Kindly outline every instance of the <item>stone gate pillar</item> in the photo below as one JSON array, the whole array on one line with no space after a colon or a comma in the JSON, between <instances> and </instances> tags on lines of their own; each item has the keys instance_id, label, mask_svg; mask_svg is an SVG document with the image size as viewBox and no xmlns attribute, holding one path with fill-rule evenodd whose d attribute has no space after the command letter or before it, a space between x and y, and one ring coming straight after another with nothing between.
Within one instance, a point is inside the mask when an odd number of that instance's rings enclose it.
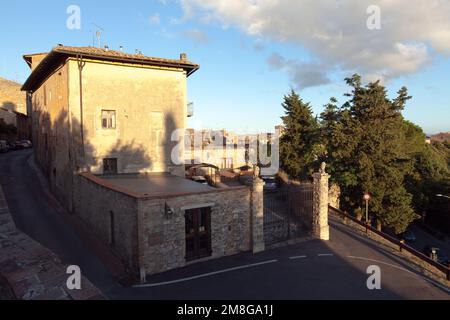
<instances>
[{"instance_id":1,"label":"stone gate pillar","mask_svg":"<svg viewBox=\"0 0 450 320\"><path fill-rule=\"evenodd\" d=\"M252 234L252 241L253 253L261 252L265 250L264 231L264 186L265 184L263 180L258 177L255 173L251 187L251 212Z\"/></svg>"},{"instance_id":2,"label":"stone gate pillar","mask_svg":"<svg viewBox=\"0 0 450 320\"><path fill-rule=\"evenodd\" d=\"M319 239L327 241L330 240L329 229L328 217L329 197L329 180L330 176L326 172L326 165L327 164L323 163L319 172L313 174L313 180L314 178L313 187L313 235Z\"/></svg>"}]
</instances>

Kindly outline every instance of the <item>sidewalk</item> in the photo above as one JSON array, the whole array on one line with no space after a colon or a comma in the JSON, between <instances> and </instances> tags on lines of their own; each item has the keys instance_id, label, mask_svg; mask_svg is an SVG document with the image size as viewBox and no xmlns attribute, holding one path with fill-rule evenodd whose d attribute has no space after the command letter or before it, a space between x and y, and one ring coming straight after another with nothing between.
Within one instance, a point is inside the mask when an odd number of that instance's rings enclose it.
<instances>
[{"instance_id":1,"label":"sidewalk","mask_svg":"<svg viewBox=\"0 0 450 320\"><path fill-rule=\"evenodd\" d=\"M8 283L17 299L30 300L85 300L104 299L102 293L91 283L86 278L82 277L82 290L71 290L67 289L66 282L70 275L66 274L67 266L63 265L57 256L16 228L15 224L12 218L1 185L0 187L0 274Z\"/></svg>"}]
</instances>

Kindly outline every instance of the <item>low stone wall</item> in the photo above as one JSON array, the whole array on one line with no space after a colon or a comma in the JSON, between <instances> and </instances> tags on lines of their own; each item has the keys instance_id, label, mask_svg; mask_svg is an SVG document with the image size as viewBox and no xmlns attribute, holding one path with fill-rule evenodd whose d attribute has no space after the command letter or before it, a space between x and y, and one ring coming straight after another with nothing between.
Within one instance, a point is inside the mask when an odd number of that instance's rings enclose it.
<instances>
[{"instance_id":1,"label":"low stone wall","mask_svg":"<svg viewBox=\"0 0 450 320\"><path fill-rule=\"evenodd\" d=\"M365 236L381 244L390 250L394 254L402 256L404 258L406 258L413 263L418 271L440 282L449 287L450 287L450 281L446 280L446 274L432 265L405 250L401 250L401 248L396 244L386 239L374 232L372 232L359 224L347 218L344 218L332 210L329 212L334 216L338 218L346 225L350 227L355 230L359 234Z\"/></svg>"},{"instance_id":2,"label":"low stone wall","mask_svg":"<svg viewBox=\"0 0 450 320\"><path fill-rule=\"evenodd\" d=\"M83 174L76 177L74 197L74 211L91 229L96 235L101 240L105 243L110 244L111 250L117 254L125 264L137 274L139 267L137 258L138 246L137 223L138 203L137 198L111 189L101 180L90 174Z\"/></svg>"},{"instance_id":3,"label":"low stone wall","mask_svg":"<svg viewBox=\"0 0 450 320\"><path fill-rule=\"evenodd\" d=\"M143 221L141 233L141 258L147 274L155 274L172 269L186 266L185 210L206 207L211 207L212 258L227 256L250 250L252 249L251 232L250 188L245 187L241 188L232 188L218 191L213 193L188 195L165 199L139 200L139 211ZM165 213L166 203L174 212L169 217Z\"/></svg>"}]
</instances>

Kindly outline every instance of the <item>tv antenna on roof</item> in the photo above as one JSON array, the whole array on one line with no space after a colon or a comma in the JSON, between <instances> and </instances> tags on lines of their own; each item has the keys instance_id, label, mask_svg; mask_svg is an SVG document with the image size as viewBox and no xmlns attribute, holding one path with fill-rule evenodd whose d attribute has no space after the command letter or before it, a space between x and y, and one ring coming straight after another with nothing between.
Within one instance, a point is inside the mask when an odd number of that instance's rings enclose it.
<instances>
[{"instance_id":1,"label":"tv antenna on roof","mask_svg":"<svg viewBox=\"0 0 450 320\"><path fill-rule=\"evenodd\" d=\"M95 40L97 40L98 48L102 47L101 46L101 39L102 33L104 30L103 28L94 23L92 23L96 28L97 29L93 35L93 45L95 48Z\"/></svg>"}]
</instances>

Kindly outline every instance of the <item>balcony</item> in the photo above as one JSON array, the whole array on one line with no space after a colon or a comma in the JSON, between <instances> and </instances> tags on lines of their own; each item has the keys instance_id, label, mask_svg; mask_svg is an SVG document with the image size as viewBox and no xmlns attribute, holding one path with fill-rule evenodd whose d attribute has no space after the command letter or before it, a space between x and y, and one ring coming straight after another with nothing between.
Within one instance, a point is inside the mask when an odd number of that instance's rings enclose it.
<instances>
[{"instance_id":1,"label":"balcony","mask_svg":"<svg viewBox=\"0 0 450 320\"><path fill-rule=\"evenodd\" d=\"M190 118L194 116L194 103L190 102L192 103L188 103L187 108L187 114L188 118Z\"/></svg>"}]
</instances>

